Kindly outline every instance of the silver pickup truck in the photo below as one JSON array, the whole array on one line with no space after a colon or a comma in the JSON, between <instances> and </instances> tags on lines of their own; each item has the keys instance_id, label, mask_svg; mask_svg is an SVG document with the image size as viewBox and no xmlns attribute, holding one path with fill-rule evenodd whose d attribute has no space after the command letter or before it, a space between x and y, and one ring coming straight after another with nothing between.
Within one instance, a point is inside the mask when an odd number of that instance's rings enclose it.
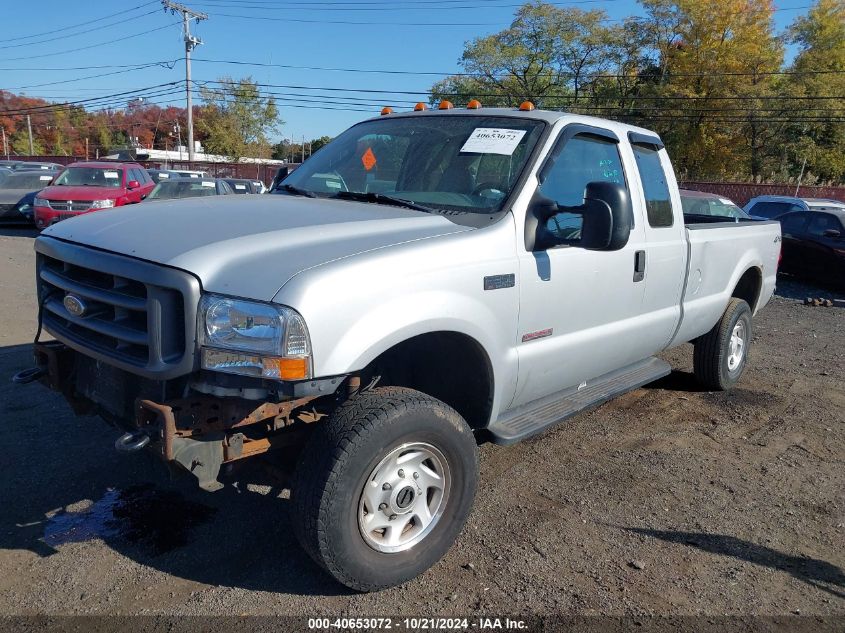
<instances>
[{"instance_id":1,"label":"silver pickup truck","mask_svg":"<svg viewBox=\"0 0 845 633\"><path fill-rule=\"evenodd\" d=\"M671 372L654 354L678 344L694 343L694 373L708 389L729 389L742 376L752 338L752 318L773 294L780 247L778 223L684 216L673 171L660 137L644 129L588 117L536 110L528 103L516 109L441 109L380 116L351 127L284 180L279 195L210 198L153 203L89 214L49 227L36 242L40 325L55 338L35 345L37 366L16 376L19 383L39 379L62 393L78 413L96 413L127 431L115 443L121 451L150 450L195 476L201 487L214 491L242 459L263 454L292 467L291 500L293 529L307 552L338 581L362 592L397 585L418 575L447 553L470 512L477 485L477 447L480 442L513 443Z\"/></svg>"}]
</instances>

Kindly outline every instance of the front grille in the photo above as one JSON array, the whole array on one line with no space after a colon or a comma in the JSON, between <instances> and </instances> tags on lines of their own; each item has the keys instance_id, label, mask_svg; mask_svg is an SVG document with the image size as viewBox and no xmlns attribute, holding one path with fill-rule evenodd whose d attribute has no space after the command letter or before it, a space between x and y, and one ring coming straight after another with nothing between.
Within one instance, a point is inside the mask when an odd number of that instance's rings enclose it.
<instances>
[{"instance_id":1,"label":"front grille","mask_svg":"<svg viewBox=\"0 0 845 633\"><path fill-rule=\"evenodd\" d=\"M73 213L59 213L54 217L52 221L53 223L77 217L77 214Z\"/></svg>"},{"instance_id":2,"label":"front grille","mask_svg":"<svg viewBox=\"0 0 845 633\"><path fill-rule=\"evenodd\" d=\"M43 237L36 241L39 297L43 305L42 316L44 327L58 339L85 354L149 378L165 379L190 372L194 366L196 308L199 296L199 285L196 279L186 273L134 259L90 249ZM64 304L64 298L71 294L84 303L84 312L77 316L68 311Z\"/></svg>"},{"instance_id":3,"label":"front grille","mask_svg":"<svg viewBox=\"0 0 845 633\"><path fill-rule=\"evenodd\" d=\"M67 211L80 212L89 210L92 206L92 202L66 201L46 200L48 207L54 210L61 211Z\"/></svg>"}]
</instances>

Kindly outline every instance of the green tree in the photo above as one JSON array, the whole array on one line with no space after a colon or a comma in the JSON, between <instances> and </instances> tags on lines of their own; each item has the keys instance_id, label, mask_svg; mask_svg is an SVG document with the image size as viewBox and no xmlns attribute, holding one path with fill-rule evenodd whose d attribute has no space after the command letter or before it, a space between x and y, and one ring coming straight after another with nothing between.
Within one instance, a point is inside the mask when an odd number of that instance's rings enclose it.
<instances>
[{"instance_id":1,"label":"green tree","mask_svg":"<svg viewBox=\"0 0 845 633\"><path fill-rule=\"evenodd\" d=\"M790 91L796 98L793 106L807 121L794 124L789 129L791 140L784 149L792 162L791 175L795 176L806 159L806 168L811 175L825 181L840 182L845 179L845 62L845 0L820 0L807 14L796 19L790 31L792 40L800 49L790 69L794 74L790 76Z\"/></svg>"},{"instance_id":2,"label":"green tree","mask_svg":"<svg viewBox=\"0 0 845 633\"><path fill-rule=\"evenodd\" d=\"M217 87L201 87L201 97L205 104L201 114L197 119L197 127L205 137L204 145L210 153L225 155L235 161L245 156L269 158L271 152L271 145L268 138L281 124L275 101L272 97L262 97L256 83L250 78L235 80L229 77L224 77L216 82Z\"/></svg>"}]
</instances>

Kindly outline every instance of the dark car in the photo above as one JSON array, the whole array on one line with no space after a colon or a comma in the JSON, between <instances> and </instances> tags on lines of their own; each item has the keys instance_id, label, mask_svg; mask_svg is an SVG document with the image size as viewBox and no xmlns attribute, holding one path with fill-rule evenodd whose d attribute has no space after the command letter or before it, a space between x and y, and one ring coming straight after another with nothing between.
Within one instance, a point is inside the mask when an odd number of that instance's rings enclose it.
<instances>
[{"instance_id":1,"label":"dark car","mask_svg":"<svg viewBox=\"0 0 845 633\"><path fill-rule=\"evenodd\" d=\"M154 182L157 184L163 180L167 180L173 178L178 178L180 177L178 173L174 171L170 170L154 169L147 169L147 172Z\"/></svg>"},{"instance_id":2,"label":"dark car","mask_svg":"<svg viewBox=\"0 0 845 633\"><path fill-rule=\"evenodd\" d=\"M683 211L685 216L694 216L696 220L713 221L732 221L737 222L751 219L749 215L730 200L716 194L705 192L681 189L680 192Z\"/></svg>"},{"instance_id":3,"label":"dark car","mask_svg":"<svg viewBox=\"0 0 845 633\"><path fill-rule=\"evenodd\" d=\"M33 216L33 204L36 193L49 186L52 180L58 175L59 171L38 170L25 171L25 170L13 172L0 177L0 222L32 222Z\"/></svg>"},{"instance_id":4,"label":"dark car","mask_svg":"<svg viewBox=\"0 0 845 633\"><path fill-rule=\"evenodd\" d=\"M190 177L161 180L146 199L151 201L160 200L189 198L220 195L228 195L233 193L231 187L222 179L216 179L210 178L202 179Z\"/></svg>"},{"instance_id":5,"label":"dark car","mask_svg":"<svg viewBox=\"0 0 845 633\"><path fill-rule=\"evenodd\" d=\"M845 209L832 208L824 211L796 211L778 217L782 230L782 259L779 270L815 281L829 284L845 289Z\"/></svg>"},{"instance_id":6,"label":"dark car","mask_svg":"<svg viewBox=\"0 0 845 633\"><path fill-rule=\"evenodd\" d=\"M21 170L48 170L53 171L63 169L64 166L60 164L51 162L30 161L12 160L0 160L0 167L5 167L14 171Z\"/></svg>"},{"instance_id":7,"label":"dark car","mask_svg":"<svg viewBox=\"0 0 845 633\"><path fill-rule=\"evenodd\" d=\"M247 179L239 179L229 178L224 181L229 184L235 194L258 194L263 193L263 185L260 181Z\"/></svg>"}]
</instances>

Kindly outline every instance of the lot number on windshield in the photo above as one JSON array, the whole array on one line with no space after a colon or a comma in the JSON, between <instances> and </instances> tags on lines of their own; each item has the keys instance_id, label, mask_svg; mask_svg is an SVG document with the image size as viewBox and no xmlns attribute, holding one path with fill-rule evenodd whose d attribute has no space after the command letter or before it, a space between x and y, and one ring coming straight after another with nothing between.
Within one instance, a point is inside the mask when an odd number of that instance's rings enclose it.
<instances>
[{"instance_id":1,"label":"lot number on windshield","mask_svg":"<svg viewBox=\"0 0 845 633\"><path fill-rule=\"evenodd\" d=\"M482 153L506 155L511 156L525 134L525 130L517 130L493 128L476 128L459 151L463 153Z\"/></svg>"}]
</instances>

